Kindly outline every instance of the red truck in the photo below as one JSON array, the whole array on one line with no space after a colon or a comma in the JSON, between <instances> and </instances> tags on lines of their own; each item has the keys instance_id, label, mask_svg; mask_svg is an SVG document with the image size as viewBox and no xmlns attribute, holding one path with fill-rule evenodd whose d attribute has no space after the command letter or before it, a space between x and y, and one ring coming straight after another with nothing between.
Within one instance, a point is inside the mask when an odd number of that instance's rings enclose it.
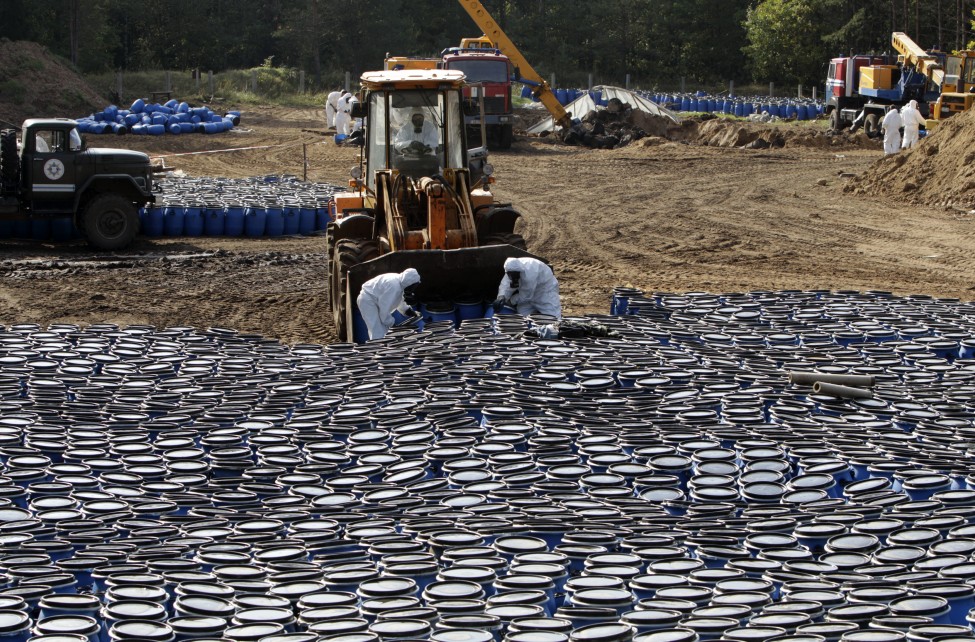
<instances>
[{"instance_id":1,"label":"red truck","mask_svg":"<svg viewBox=\"0 0 975 642\"><path fill-rule=\"evenodd\" d=\"M446 69L462 71L465 75L469 86L464 89L464 98L479 104L483 93L484 111L484 123L489 142L501 150L510 148L513 138L512 64L509 58L496 49L479 47L448 48L442 52L441 67ZM465 122L469 128L479 128L481 124L479 115L468 115ZM475 114L479 114L479 110L472 110Z\"/></svg>"}]
</instances>

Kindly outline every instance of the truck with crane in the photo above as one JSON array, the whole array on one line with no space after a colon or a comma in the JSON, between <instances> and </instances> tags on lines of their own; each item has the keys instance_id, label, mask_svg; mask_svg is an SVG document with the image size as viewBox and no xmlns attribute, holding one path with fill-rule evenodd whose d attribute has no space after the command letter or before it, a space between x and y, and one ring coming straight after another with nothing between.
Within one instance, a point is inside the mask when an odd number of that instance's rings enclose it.
<instances>
[{"instance_id":1,"label":"truck with crane","mask_svg":"<svg viewBox=\"0 0 975 642\"><path fill-rule=\"evenodd\" d=\"M880 123L889 110L901 107L913 100L917 101L921 113L928 118L929 127L943 119L972 107L975 88L975 51L963 51L951 54L925 51L903 32L893 32L891 42L898 55L896 61L890 57L863 55L834 58L830 62L826 86L826 110L832 130L837 131L851 125L854 131L862 124L866 134L872 137L880 135Z\"/></svg>"}]
</instances>

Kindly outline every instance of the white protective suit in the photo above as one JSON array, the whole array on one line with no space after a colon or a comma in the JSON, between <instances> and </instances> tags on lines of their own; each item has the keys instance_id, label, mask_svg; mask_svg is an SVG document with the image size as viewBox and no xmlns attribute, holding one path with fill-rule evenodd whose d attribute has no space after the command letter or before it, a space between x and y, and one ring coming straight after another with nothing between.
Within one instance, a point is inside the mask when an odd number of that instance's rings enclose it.
<instances>
[{"instance_id":1,"label":"white protective suit","mask_svg":"<svg viewBox=\"0 0 975 642\"><path fill-rule=\"evenodd\" d=\"M335 118L336 135L343 135L348 136L351 132L351 102L352 94L346 91L337 102L337 112Z\"/></svg>"},{"instance_id":2,"label":"white protective suit","mask_svg":"<svg viewBox=\"0 0 975 642\"><path fill-rule=\"evenodd\" d=\"M883 142L885 155L895 154L899 151L901 143L901 138L900 129L903 125L901 116L897 109L891 109L887 113L882 121L881 128L884 134Z\"/></svg>"},{"instance_id":3,"label":"white protective suit","mask_svg":"<svg viewBox=\"0 0 975 642\"><path fill-rule=\"evenodd\" d=\"M439 144L439 139L436 127L425 118L418 133L412 122L412 116L418 114L423 115L422 112L415 111L407 122L400 128L395 137L393 143L395 148L401 152L408 148L412 142L416 141L420 142L428 147L432 150L436 150Z\"/></svg>"},{"instance_id":4,"label":"white protective suit","mask_svg":"<svg viewBox=\"0 0 975 642\"><path fill-rule=\"evenodd\" d=\"M370 340L383 338L394 324L393 311L406 315L410 308L404 300L404 289L420 282L420 275L415 269L409 268L401 273L388 273L377 276L365 282L357 299L357 305L367 327Z\"/></svg>"},{"instance_id":5,"label":"white protective suit","mask_svg":"<svg viewBox=\"0 0 975 642\"><path fill-rule=\"evenodd\" d=\"M506 258L504 272L521 272L518 290L514 289L506 273L499 286L498 297L509 301L523 317L537 312L561 319L561 306L558 282L551 268L541 261L531 258Z\"/></svg>"},{"instance_id":6,"label":"white protective suit","mask_svg":"<svg viewBox=\"0 0 975 642\"><path fill-rule=\"evenodd\" d=\"M327 127L331 128L335 126L335 119L338 109L338 102L342 94L343 93L337 90L329 93L326 102L326 113Z\"/></svg>"},{"instance_id":7,"label":"white protective suit","mask_svg":"<svg viewBox=\"0 0 975 642\"><path fill-rule=\"evenodd\" d=\"M902 143L902 148L909 149L915 146L919 139L919 126L925 124L925 120L918 109L918 104L916 100L912 100L902 108L900 113L904 129L904 135Z\"/></svg>"}]
</instances>

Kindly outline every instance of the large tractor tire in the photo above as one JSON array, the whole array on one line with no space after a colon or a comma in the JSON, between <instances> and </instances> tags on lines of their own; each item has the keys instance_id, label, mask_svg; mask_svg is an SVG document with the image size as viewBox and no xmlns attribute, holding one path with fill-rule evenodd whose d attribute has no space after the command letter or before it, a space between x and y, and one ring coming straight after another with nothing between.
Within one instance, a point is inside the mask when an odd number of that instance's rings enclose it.
<instances>
[{"instance_id":1,"label":"large tractor tire","mask_svg":"<svg viewBox=\"0 0 975 642\"><path fill-rule=\"evenodd\" d=\"M523 236L515 233L499 233L486 236L480 245L485 246L507 244L522 250L527 250L527 245Z\"/></svg>"},{"instance_id":2,"label":"large tractor tire","mask_svg":"<svg viewBox=\"0 0 975 642\"><path fill-rule=\"evenodd\" d=\"M499 127L498 148L502 150L506 150L510 149L513 141L513 124L504 124Z\"/></svg>"},{"instance_id":3,"label":"large tractor tire","mask_svg":"<svg viewBox=\"0 0 975 642\"><path fill-rule=\"evenodd\" d=\"M346 289L348 271L354 266L379 256L378 243L374 240L357 240L345 239L337 242L334 247L332 260L330 266L330 279L329 288L331 293L333 317L337 335L340 341L353 341L352 331L347 322L348 317L347 312L352 302L348 301Z\"/></svg>"},{"instance_id":4,"label":"large tractor tire","mask_svg":"<svg viewBox=\"0 0 975 642\"><path fill-rule=\"evenodd\" d=\"M16 131L12 129L0 131L0 193L7 193L16 191L20 176L19 158L17 153L16 136Z\"/></svg>"},{"instance_id":5,"label":"large tractor tire","mask_svg":"<svg viewBox=\"0 0 975 642\"><path fill-rule=\"evenodd\" d=\"M838 108L830 112L829 121L830 125L830 129L835 133L839 133L842 129L842 123L840 111Z\"/></svg>"},{"instance_id":6,"label":"large tractor tire","mask_svg":"<svg viewBox=\"0 0 975 642\"><path fill-rule=\"evenodd\" d=\"M870 138L877 138L881 136L881 128L879 115L875 114L870 114L865 117L864 126L864 133Z\"/></svg>"},{"instance_id":7,"label":"large tractor tire","mask_svg":"<svg viewBox=\"0 0 975 642\"><path fill-rule=\"evenodd\" d=\"M82 228L89 244L96 249L110 251L123 249L133 242L139 230L138 212L133 203L120 195L112 193L106 193L94 197L85 208L82 215Z\"/></svg>"}]
</instances>

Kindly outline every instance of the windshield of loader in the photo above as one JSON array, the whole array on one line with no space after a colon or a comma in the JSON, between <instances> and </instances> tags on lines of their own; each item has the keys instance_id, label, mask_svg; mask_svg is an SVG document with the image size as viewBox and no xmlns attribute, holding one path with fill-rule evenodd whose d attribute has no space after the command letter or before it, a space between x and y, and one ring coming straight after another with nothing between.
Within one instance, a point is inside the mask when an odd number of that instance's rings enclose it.
<instances>
[{"instance_id":1,"label":"windshield of loader","mask_svg":"<svg viewBox=\"0 0 975 642\"><path fill-rule=\"evenodd\" d=\"M458 91L431 90L404 90L372 93L370 97L370 123L367 178L370 187L375 189L375 171L383 169L396 169L414 177L429 176L439 173L444 167L465 168L462 132L463 119Z\"/></svg>"}]
</instances>

